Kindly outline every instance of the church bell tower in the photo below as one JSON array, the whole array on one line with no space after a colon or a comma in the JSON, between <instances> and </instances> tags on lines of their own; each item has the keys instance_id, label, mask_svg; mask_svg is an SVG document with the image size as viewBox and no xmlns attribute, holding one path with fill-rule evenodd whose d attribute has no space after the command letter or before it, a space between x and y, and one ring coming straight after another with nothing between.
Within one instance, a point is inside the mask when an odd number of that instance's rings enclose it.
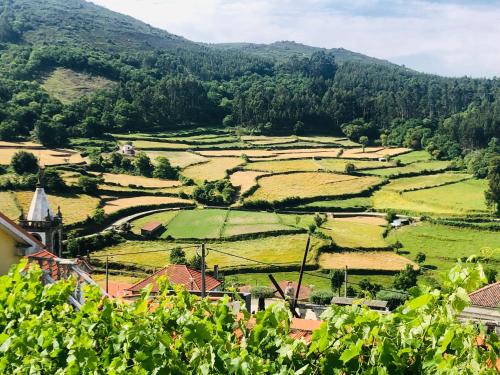
<instances>
[{"instance_id":1,"label":"church bell tower","mask_svg":"<svg viewBox=\"0 0 500 375\"><path fill-rule=\"evenodd\" d=\"M62 214L59 207L56 215L52 211L44 188L43 169L41 168L39 173L39 177L35 192L31 202L28 214L25 218L23 212L19 219L19 224L45 245L47 250L60 257L62 250L63 222Z\"/></svg>"}]
</instances>

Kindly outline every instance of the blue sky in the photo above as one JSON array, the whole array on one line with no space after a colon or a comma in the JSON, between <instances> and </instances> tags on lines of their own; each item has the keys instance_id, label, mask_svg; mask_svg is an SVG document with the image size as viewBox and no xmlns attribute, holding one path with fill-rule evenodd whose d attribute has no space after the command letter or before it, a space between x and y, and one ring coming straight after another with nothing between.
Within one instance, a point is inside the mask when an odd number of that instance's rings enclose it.
<instances>
[{"instance_id":1,"label":"blue sky","mask_svg":"<svg viewBox=\"0 0 500 375\"><path fill-rule=\"evenodd\" d=\"M500 76L500 1L474 0L353 0L349 1L331 0L94 0L92 2L132 16L160 28L195 41L206 42L243 42L266 43L283 40L291 40L310 45L328 48L341 47L408 66L420 71L450 76L462 76L485 77Z\"/></svg>"}]
</instances>

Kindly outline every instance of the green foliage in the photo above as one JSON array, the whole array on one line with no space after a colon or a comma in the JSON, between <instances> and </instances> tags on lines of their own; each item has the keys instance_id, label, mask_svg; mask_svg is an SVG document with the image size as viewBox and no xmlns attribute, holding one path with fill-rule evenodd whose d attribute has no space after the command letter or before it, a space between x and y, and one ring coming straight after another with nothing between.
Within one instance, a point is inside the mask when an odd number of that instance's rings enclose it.
<instances>
[{"instance_id":1,"label":"green foliage","mask_svg":"<svg viewBox=\"0 0 500 375\"><path fill-rule=\"evenodd\" d=\"M422 252L418 252L415 257L415 261L420 264L424 263L426 259L426 254Z\"/></svg>"},{"instance_id":2,"label":"green foliage","mask_svg":"<svg viewBox=\"0 0 500 375\"><path fill-rule=\"evenodd\" d=\"M329 291L321 290L317 291L313 291L310 296L310 302L314 304L323 305L330 305L331 301L334 296L333 292Z\"/></svg>"},{"instance_id":3,"label":"green foliage","mask_svg":"<svg viewBox=\"0 0 500 375\"><path fill-rule=\"evenodd\" d=\"M356 171L356 166L352 163L346 163L344 168L344 172L348 174L351 174Z\"/></svg>"},{"instance_id":4,"label":"green foliage","mask_svg":"<svg viewBox=\"0 0 500 375\"><path fill-rule=\"evenodd\" d=\"M202 259L200 255L196 254L194 254L187 262L189 267L193 269L200 270L201 270L202 263Z\"/></svg>"},{"instance_id":5,"label":"green foliage","mask_svg":"<svg viewBox=\"0 0 500 375\"><path fill-rule=\"evenodd\" d=\"M340 293L341 285L342 287L344 281L345 275L343 271L339 269L335 269L331 270L329 275L330 279L330 282L332 291L336 291L340 297Z\"/></svg>"},{"instance_id":6,"label":"green foliage","mask_svg":"<svg viewBox=\"0 0 500 375\"><path fill-rule=\"evenodd\" d=\"M115 233L110 231L106 231L108 232L103 232L96 235L85 237L72 238L67 241L65 245L66 251L70 257L85 256L90 252L97 251L109 246L115 245L120 243L124 241L122 237Z\"/></svg>"},{"instance_id":7,"label":"green foliage","mask_svg":"<svg viewBox=\"0 0 500 375\"><path fill-rule=\"evenodd\" d=\"M382 287L380 284L370 282L368 279L363 279L359 282L359 286L362 291L374 296L375 295L379 292Z\"/></svg>"},{"instance_id":8,"label":"green foliage","mask_svg":"<svg viewBox=\"0 0 500 375\"><path fill-rule=\"evenodd\" d=\"M408 298L408 294L401 292L394 291L380 290L380 291L376 293L376 299L386 301L388 302L387 306L389 310L393 310L399 306L403 305L404 303Z\"/></svg>"},{"instance_id":9,"label":"green foliage","mask_svg":"<svg viewBox=\"0 0 500 375\"><path fill-rule=\"evenodd\" d=\"M257 313L250 329L248 312L238 316L230 310L227 298L219 301L202 300L182 290L175 295L167 295L167 282L160 282L160 292L152 298L147 288L136 301L130 303L105 298L94 288L85 288L85 305L78 311L68 304L68 298L75 286L73 279L45 287L40 283L41 271L34 265L25 274L23 262L0 280L0 367L2 373L124 374L168 373L283 374L343 373L390 374L496 374L491 366L500 353L498 337L494 333L487 335L475 325L458 321L457 316L469 302L467 292L480 286L484 279L480 266L469 267L459 264L450 272L449 281L442 290L415 288L409 300L389 314L380 314L360 305L349 307L331 306L323 315L324 323L313 334L310 345L289 336L291 316L289 310L281 304L273 304L265 310ZM476 345L477 336L484 337L484 345Z\"/></svg>"},{"instance_id":10,"label":"green foliage","mask_svg":"<svg viewBox=\"0 0 500 375\"><path fill-rule=\"evenodd\" d=\"M419 271L413 269L412 265L406 265L406 268L395 275L393 283L394 288L401 290L407 290L416 285L417 283L417 278Z\"/></svg>"},{"instance_id":11,"label":"green foliage","mask_svg":"<svg viewBox=\"0 0 500 375\"><path fill-rule=\"evenodd\" d=\"M141 152L136 154L135 159L134 157L133 165L135 169L138 174L147 177L151 177L153 172L154 168L149 157L143 152ZM161 174L164 170L164 168L165 164L162 168L161 166L159 171Z\"/></svg>"},{"instance_id":12,"label":"green foliage","mask_svg":"<svg viewBox=\"0 0 500 375\"><path fill-rule=\"evenodd\" d=\"M486 201L489 206L496 210L497 215L500 214L500 157L496 156L491 162L489 167L488 178L488 189L485 194Z\"/></svg>"},{"instance_id":13,"label":"green foliage","mask_svg":"<svg viewBox=\"0 0 500 375\"><path fill-rule=\"evenodd\" d=\"M169 255L170 263L173 264L185 264L187 263L185 251L180 247L174 247L170 252L170 257Z\"/></svg>"},{"instance_id":14,"label":"green foliage","mask_svg":"<svg viewBox=\"0 0 500 375\"><path fill-rule=\"evenodd\" d=\"M35 125L33 133L34 138L43 145L47 147L62 147L68 145L68 137L66 129L64 124L50 121L47 119L42 118Z\"/></svg>"},{"instance_id":15,"label":"green foliage","mask_svg":"<svg viewBox=\"0 0 500 375\"><path fill-rule=\"evenodd\" d=\"M273 288L266 286L256 286L251 288L250 292L253 298L273 298L274 296L274 292Z\"/></svg>"},{"instance_id":16,"label":"green foliage","mask_svg":"<svg viewBox=\"0 0 500 375\"><path fill-rule=\"evenodd\" d=\"M172 167L168 159L164 157L158 157L156 160L156 164L154 167L153 173L153 177L163 179L170 179L174 180L178 178L178 171L176 168Z\"/></svg>"},{"instance_id":17,"label":"green foliage","mask_svg":"<svg viewBox=\"0 0 500 375\"><path fill-rule=\"evenodd\" d=\"M77 186L86 194L92 195L96 195L98 193L98 189L99 183L102 181L98 178L90 177L89 176L81 175L78 179Z\"/></svg>"},{"instance_id":18,"label":"green foliage","mask_svg":"<svg viewBox=\"0 0 500 375\"><path fill-rule=\"evenodd\" d=\"M17 151L12 157L10 165L15 172L20 175L27 174L32 174L37 173L39 167L38 165L38 161L36 157L33 153L24 151Z\"/></svg>"},{"instance_id":19,"label":"green foliage","mask_svg":"<svg viewBox=\"0 0 500 375\"><path fill-rule=\"evenodd\" d=\"M492 268L485 268L484 271L487 281L488 284L496 283L498 272L496 269Z\"/></svg>"},{"instance_id":20,"label":"green foliage","mask_svg":"<svg viewBox=\"0 0 500 375\"><path fill-rule=\"evenodd\" d=\"M56 169L46 169L43 175L44 185L47 192L52 193L56 192L60 193L65 191L67 189L67 185L59 174Z\"/></svg>"},{"instance_id":21,"label":"green foliage","mask_svg":"<svg viewBox=\"0 0 500 375\"><path fill-rule=\"evenodd\" d=\"M229 180L225 179L224 180L214 181L213 182L205 181L202 185L197 187L193 192L193 198L197 201L204 204L213 205L227 205L231 203L234 199L236 193L236 189L233 186Z\"/></svg>"}]
</instances>

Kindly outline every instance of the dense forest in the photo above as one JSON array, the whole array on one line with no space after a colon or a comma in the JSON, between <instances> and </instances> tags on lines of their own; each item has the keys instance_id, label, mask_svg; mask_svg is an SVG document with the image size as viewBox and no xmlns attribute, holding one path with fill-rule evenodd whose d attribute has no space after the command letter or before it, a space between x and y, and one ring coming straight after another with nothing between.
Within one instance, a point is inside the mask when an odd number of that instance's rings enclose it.
<instances>
[{"instance_id":1,"label":"dense forest","mask_svg":"<svg viewBox=\"0 0 500 375\"><path fill-rule=\"evenodd\" d=\"M500 132L500 79L447 78L419 73L390 63L343 50L325 50L284 42L264 47L253 47L249 44L216 46L198 44L154 28L128 17L117 14L81 0L49 0L42 3L32 0L3 0L0 18L0 140L13 140L33 137L47 146L62 146L71 137L99 137L110 132L161 131L182 127L199 126L238 127L265 134L296 134L305 133L344 134L356 141L364 135L374 144L404 145L418 149L427 148L437 158L456 158L486 147ZM116 81L113 87L93 93L73 102L64 104L49 95L41 85L44 77L59 66Z\"/></svg>"}]
</instances>

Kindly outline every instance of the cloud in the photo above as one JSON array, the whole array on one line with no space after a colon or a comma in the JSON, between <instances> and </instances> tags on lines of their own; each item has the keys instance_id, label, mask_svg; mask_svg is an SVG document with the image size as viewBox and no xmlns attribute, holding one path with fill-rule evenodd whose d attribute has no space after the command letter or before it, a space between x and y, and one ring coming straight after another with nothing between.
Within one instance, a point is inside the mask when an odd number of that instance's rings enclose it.
<instances>
[{"instance_id":1,"label":"cloud","mask_svg":"<svg viewBox=\"0 0 500 375\"><path fill-rule=\"evenodd\" d=\"M104 0L93 0L93 2L132 16L173 33L195 41L210 42L241 42L268 43L279 40L292 40L311 45L329 48L341 47L372 56L404 64L414 69L437 74L457 76L500 76L500 54L496 53L500 39L500 2L483 0L472 1L460 0L355 0L348 1L332 0Z\"/></svg>"}]
</instances>

